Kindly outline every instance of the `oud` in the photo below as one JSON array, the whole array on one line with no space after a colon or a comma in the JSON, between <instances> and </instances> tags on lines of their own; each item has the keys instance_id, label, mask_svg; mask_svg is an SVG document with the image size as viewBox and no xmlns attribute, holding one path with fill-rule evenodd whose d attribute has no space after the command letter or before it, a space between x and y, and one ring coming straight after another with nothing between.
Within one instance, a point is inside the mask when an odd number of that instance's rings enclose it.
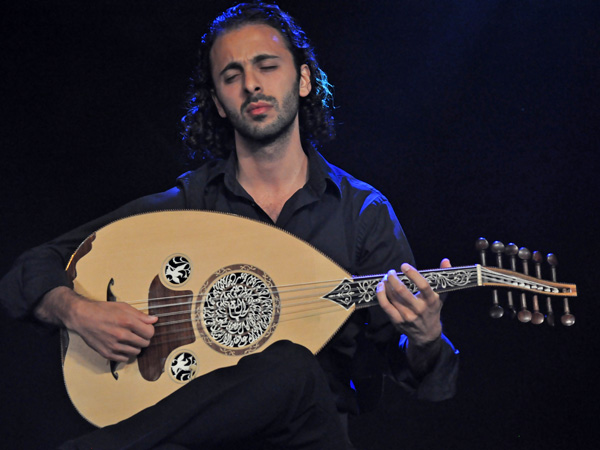
<instances>
[{"instance_id":1,"label":"oud","mask_svg":"<svg viewBox=\"0 0 600 450\"><path fill-rule=\"evenodd\" d=\"M233 365L245 355L260 351L276 341L287 339L303 345L314 353L319 352L347 320L355 309L377 305L375 292L382 275L354 277L309 244L276 227L234 215L202 211L168 211L137 215L117 221L99 230L82 243L71 259L67 268L76 292L93 300L126 302L143 311L159 317L150 346L126 363L115 363L104 358L89 347L77 333L65 330L62 335L63 372L67 391L75 407L84 418L99 427L119 422L156 403L195 378L219 368ZM544 296L573 297L577 295L576 286L549 281L499 268L475 265L420 272L438 293L482 286L503 287ZM416 287L400 273L401 280L415 293Z\"/></svg>"}]
</instances>

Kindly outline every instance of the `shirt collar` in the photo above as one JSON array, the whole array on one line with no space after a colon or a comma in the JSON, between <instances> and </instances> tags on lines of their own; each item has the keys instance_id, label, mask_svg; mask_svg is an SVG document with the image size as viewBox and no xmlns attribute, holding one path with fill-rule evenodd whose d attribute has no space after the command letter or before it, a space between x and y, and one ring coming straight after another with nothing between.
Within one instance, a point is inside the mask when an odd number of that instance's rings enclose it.
<instances>
[{"instance_id":1,"label":"shirt collar","mask_svg":"<svg viewBox=\"0 0 600 450\"><path fill-rule=\"evenodd\" d=\"M328 186L331 186L338 195L341 196L341 179L334 166L327 162L323 156L311 146L309 145L306 152L308 157L309 178L305 186L312 190L316 194L321 195L325 192ZM221 161L208 175L207 184L214 182L218 178L223 177L224 182L228 189L234 193L243 195L244 191L239 184L236 177L237 165L237 158L234 152L231 152L227 159Z\"/></svg>"},{"instance_id":2,"label":"shirt collar","mask_svg":"<svg viewBox=\"0 0 600 450\"><path fill-rule=\"evenodd\" d=\"M321 195L325 192L328 186L329 186L341 197L341 181L336 172L334 166L327 162L323 156L311 146L309 146L307 154L309 159L309 179L307 183L315 192Z\"/></svg>"}]
</instances>

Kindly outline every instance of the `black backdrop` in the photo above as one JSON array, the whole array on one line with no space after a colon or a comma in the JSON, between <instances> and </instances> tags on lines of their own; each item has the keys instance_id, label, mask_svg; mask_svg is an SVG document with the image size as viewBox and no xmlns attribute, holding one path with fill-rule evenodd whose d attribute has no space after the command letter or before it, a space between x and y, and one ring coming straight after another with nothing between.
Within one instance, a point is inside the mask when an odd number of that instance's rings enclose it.
<instances>
[{"instance_id":1,"label":"black backdrop","mask_svg":"<svg viewBox=\"0 0 600 450\"><path fill-rule=\"evenodd\" d=\"M559 279L578 284L580 296L571 303L578 322L573 328L525 325L505 318L495 322L487 316L491 292L475 291L451 296L442 312L446 332L461 351L462 367L457 398L439 404L417 403L390 386L380 408L352 422L352 433L360 449L592 448L598 413L595 362L599 346L594 327L599 315L592 275L599 247L594 238L598 225L598 162L599 38L597 2L472 0L420 1L279 1L296 18L316 45L319 58L334 85L339 137L322 151L329 160L382 190L392 200L422 269L436 266L445 255L456 265L477 263L473 243L480 235L559 255ZM0 22L2 57L1 109L2 187L1 274L19 253L141 195L170 188L176 176L186 169L179 154L179 120L198 41L207 22L232 2L220 1L23 1L4 7ZM4 448L49 448L66 438L91 428L72 408L62 385L57 336L37 333L30 325L13 322L1 315L1 433Z\"/></svg>"}]
</instances>

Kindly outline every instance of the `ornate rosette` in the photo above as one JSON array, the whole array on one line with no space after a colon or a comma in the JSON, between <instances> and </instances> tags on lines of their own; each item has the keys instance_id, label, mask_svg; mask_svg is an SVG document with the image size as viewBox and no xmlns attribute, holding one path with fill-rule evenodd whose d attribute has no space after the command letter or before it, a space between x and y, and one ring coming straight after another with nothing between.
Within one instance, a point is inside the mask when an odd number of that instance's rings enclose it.
<instances>
[{"instance_id":1,"label":"ornate rosette","mask_svg":"<svg viewBox=\"0 0 600 450\"><path fill-rule=\"evenodd\" d=\"M176 254L169 257L163 265L163 277L168 285L179 286L186 283L191 275L191 264L188 258L181 254Z\"/></svg>"},{"instance_id":2,"label":"ornate rosette","mask_svg":"<svg viewBox=\"0 0 600 450\"><path fill-rule=\"evenodd\" d=\"M272 280L267 274L251 265L231 265L218 270L202 286L195 309L195 319L199 333L205 343L215 350L230 355L239 355L253 352L262 346L274 332L278 322L281 308L279 296Z\"/></svg>"},{"instance_id":3,"label":"ornate rosette","mask_svg":"<svg viewBox=\"0 0 600 450\"><path fill-rule=\"evenodd\" d=\"M186 383L195 377L198 368L196 355L189 351L181 351L172 357L168 370L169 374L174 381L181 383Z\"/></svg>"}]
</instances>

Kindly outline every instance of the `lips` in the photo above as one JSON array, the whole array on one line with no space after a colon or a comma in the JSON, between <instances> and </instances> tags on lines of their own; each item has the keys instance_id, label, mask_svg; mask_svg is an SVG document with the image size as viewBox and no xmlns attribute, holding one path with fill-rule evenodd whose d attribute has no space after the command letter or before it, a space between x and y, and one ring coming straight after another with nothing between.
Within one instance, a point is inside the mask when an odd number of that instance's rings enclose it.
<instances>
[{"instance_id":1,"label":"lips","mask_svg":"<svg viewBox=\"0 0 600 450\"><path fill-rule=\"evenodd\" d=\"M272 105L266 102L254 102L256 103L251 103L247 108L246 110L248 114L253 115L258 115L265 114L268 110L272 108Z\"/></svg>"}]
</instances>

